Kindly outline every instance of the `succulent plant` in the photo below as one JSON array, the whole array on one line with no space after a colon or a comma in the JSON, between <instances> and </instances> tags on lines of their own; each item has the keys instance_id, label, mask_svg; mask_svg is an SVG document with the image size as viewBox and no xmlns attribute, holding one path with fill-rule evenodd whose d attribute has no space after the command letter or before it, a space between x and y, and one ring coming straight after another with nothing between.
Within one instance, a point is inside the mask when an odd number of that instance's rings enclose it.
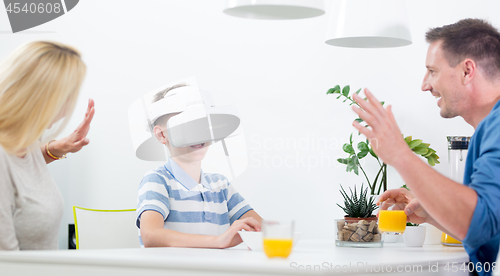
<instances>
[{"instance_id":1,"label":"succulent plant","mask_svg":"<svg viewBox=\"0 0 500 276\"><path fill-rule=\"evenodd\" d=\"M362 184L361 189L359 195L356 190L356 185L354 188L354 193L350 187L350 196L346 193L341 184L341 193L344 198L344 207L337 204L345 213L347 217L364 218L370 217L374 211L378 208L374 202L375 198L373 197L368 198L368 188L364 189Z\"/></svg>"}]
</instances>

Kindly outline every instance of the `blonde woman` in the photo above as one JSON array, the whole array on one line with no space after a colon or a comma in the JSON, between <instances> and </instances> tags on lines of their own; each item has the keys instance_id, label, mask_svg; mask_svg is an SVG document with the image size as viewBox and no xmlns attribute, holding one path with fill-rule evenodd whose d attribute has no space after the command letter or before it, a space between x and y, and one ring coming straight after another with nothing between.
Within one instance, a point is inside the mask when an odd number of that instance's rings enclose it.
<instances>
[{"instance_id":1,"label":"blonde woman","mask_svg":"<svg viewBox=\"0 0 500 276\"><path fill-rule=\"evenodd\" d=\"M57 235L63 212L63 199L54 181L50 175L46 164L62 158L69 152L76 152L89 143L87 135L94 112L94 103L90 99L84 121L70 136L57 141L51 141L64 127L72 114L87 67L82 61L79 52L73 48L59 43L38 41L26 44L15 51L0 66L0 250L57 249ZM50 127L52 135L44 135Z\"/></svg>"}]
</instances>

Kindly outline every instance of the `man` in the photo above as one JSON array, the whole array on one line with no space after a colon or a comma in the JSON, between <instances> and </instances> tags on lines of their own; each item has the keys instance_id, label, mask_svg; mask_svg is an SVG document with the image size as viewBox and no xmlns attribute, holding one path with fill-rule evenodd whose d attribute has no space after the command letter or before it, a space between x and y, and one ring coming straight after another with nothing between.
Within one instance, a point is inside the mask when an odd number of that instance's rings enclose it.
<instances>
[{"instance_id":1,"label":"man","mask_svg":"<svg viewBox=\"0 0 500 276\"><path fill-rule=\"evenodd\" d=\"M421 89L440 99L436 102L440 108L440 115L445 118L460 116L475 129L469 148L463 185L445 177L431 168L412 152L403 139L390 107L383 108L377 100L369 91L365 90L367 101L355 94L355 99L363 109L354 108L355 112L371 127L367 128L356 122L352 124L371 141L375 151L384 162L394 167L400 174L413 193L401 189L387 191L381 196L380 201L391 198L409 203L405 211L409 220L416 223L428 222L463 242L465 248L478 273L483 274L484 268L493 266L499 249L500 237L500 46L500 33L486 21L475 19L465 19L453 24L429 30L426 35L426 39L430 44L427 54L426 63L427 70Z\"/></svg>"}]
</instances>

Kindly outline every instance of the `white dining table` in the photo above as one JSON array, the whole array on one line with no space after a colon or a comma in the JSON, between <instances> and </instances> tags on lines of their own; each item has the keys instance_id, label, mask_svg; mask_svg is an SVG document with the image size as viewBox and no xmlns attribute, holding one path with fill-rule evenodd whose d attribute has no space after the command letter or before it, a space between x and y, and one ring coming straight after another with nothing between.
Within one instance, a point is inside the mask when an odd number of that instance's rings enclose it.
<instances>
[{"instance_id":1,"label":"white dining table","mask_svg":"<svg viewBox=\"0 0 500 276\"><path fill-rule=\"evenodd\" d=\"M407 247L402 243L386 243L382 248L361 248L335 247L335 240L300 240L295 247L291 255L286 259L276 258L268 259L263 252L250 251L244 244L228 249L169 248L74 250L0 252L0 276L26 276L30 275L45 276L72 275L111 276L118 275L129 276L145 275L149 276L164 275L315 275L327 274L344 275L365 275L375 273L395 275L467 275L467 271L460 268L469 261L468 256L462 247L446 247L439 245L425 245L421 247Z\"/></svg>"}]
</instances>

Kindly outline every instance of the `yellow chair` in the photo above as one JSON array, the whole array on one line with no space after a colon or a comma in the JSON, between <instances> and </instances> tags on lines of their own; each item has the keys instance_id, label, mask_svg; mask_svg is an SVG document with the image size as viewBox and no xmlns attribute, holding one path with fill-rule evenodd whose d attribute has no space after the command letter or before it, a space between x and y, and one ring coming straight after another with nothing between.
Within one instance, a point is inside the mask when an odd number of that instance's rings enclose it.
<instances>
[{"instance_id":1,"label":"yellow chair","mask_svg":"<svg viewBox=\"0 0 500 276\"><path fill-rule=\"evenodd\" d=\"M136 209L112 210L105 210L91 209L73 206L73 210L75 226L76 244L76 249L95 249L118 248L140 248L138 233L138 229L135 222L136 218Z\"/></svg>"}]
</instances>

